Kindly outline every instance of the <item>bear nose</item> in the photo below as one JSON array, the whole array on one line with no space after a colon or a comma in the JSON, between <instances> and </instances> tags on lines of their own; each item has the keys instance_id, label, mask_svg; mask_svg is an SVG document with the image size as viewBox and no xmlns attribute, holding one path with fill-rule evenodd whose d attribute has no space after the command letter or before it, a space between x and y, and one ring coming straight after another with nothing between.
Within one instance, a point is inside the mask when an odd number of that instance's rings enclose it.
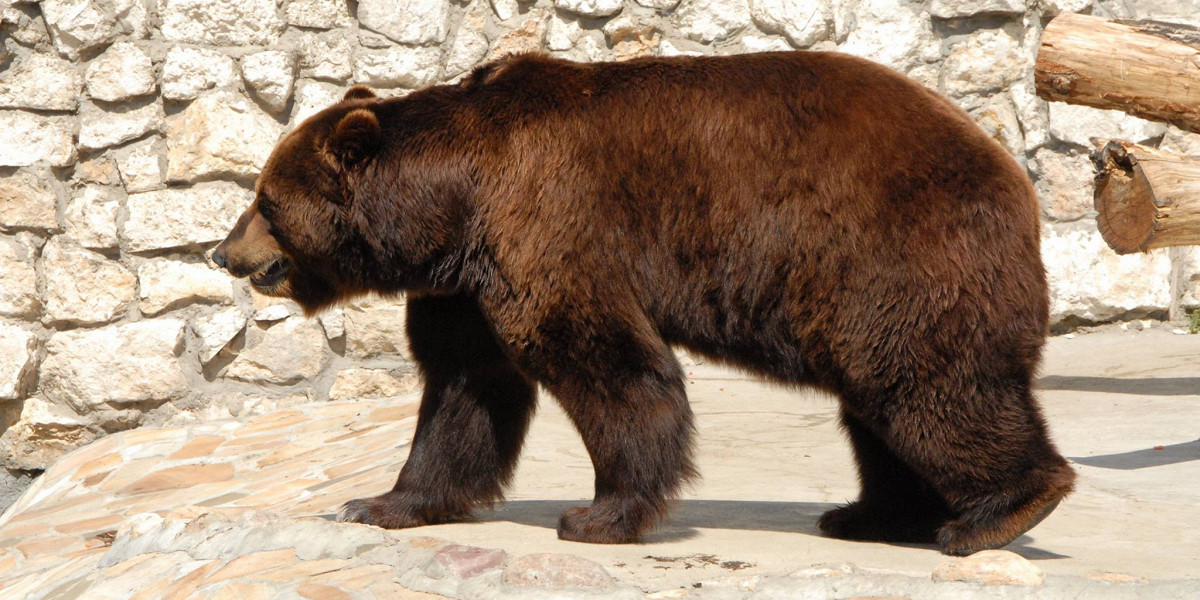
<instances>
[{"instance_id":1,"label":"bear nose","mask_svg":"<svg viewBox=\"0 0 1200 600\"><path fill-rule=\"evenodd\" d=\"M212 259L215 264L221 268L226 269L228 268L227 257L223 247L219 247L212 253Z\"/></svg>"}]
</instances>

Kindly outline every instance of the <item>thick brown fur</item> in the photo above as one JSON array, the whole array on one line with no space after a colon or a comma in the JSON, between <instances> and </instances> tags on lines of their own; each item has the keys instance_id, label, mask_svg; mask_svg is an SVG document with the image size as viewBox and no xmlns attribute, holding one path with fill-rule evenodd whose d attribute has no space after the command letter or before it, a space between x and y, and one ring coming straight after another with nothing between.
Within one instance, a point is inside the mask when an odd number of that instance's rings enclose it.
<instances>
[{"instance_id":1,"label":"thick brown fur","mask_svg":"<svg viewBox=\"0 0 1200 600\"><path fill-rule=\"evenodd\" d=\"M1031 389L1047 325L1047 288L1039 253L1038 208L1031 185L1017 164L950 102L885 68L841 54L796 52L697 58L651 58L588 66L527 54L482 67L458 85L429 88L398 99L379 99L357 87L345 101L309 119L281 142L262 172L254 205L213 257L268 293L292 297L311 312L366 292L409 293L409 336L426 384L412 453L391 493L347 504L342 518L393 528L467 518L475 507L499 500L512 474L540 383L561 403L582 436L595 467L595 501L562 515L558 532L563 539L608 543L632 542L661 519L683 483L694 476L692 417L674 344L785 383L810 385L837 394L863 486L859 500L822 516L819 527L834 538L938 543L946 553L962 554L1006 544L1041 520L1072 488L1074 473L1052 444ZM247 234L256 216L270 222L268 233ZM279 260L249 259L276 243Z\"/></svg>"}]
</instances>

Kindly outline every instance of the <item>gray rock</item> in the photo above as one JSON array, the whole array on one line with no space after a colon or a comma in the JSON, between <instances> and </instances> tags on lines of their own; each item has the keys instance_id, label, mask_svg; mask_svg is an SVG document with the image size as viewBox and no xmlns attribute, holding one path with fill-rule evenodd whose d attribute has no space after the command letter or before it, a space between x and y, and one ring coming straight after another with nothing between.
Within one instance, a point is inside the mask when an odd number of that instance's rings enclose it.
<instances>
[{"instance_id":1,"label":"gray rock","mask_svg":"<svg viewBox=\"0 0 1200 600\"><path fill-rule=\"evenodd\" d=\"M405 329L406 319L406 306L402 299L393 300L373 297L356 301L343 307L344 323L346 339L346 356L362 359L386 356L397 356L411 361Z\"/></svg>"},{"instance_id":2,"label":"gray rock","mask_svg":"<svg viewBox=\"0 0 1200 600\"><path fill-rule=\"evenodd\" d=\"M224 372L224 376L230 379L247 382L279 384L290 384L311 378L321 371L327 361L325 337L319 326L306 319L290 318L264 329L260 326L247 332L246 346Z\"/></svg>"},{"instance_id":3,"label":"gray rock","mask_svg":"<svg viewBox=\"0 0 1200 600\"><path fill-rule=\"evenodd\" d=\"M294 127L318 112L339 102L342 98L344 91L341 87L323 82L303 80L296 84L295 95L290 123Z\"/></svg>"},{"instance_id":4,"label":"gray rock","mask_svg":"<svg viewBox=\"0 0 1200 600\"><path fill-rule=\"evenodd\" d=\"M146 37L149 31L149 22L145 5L140 0L43 0L40 4L47 28L55 46L59 53L71 59L77 58L80 52L96 48L113 41L119 36L125 35L137 39Z\"/></svg>"},{"instance_id":5,"label":"gray rock","mask_svg":"<svg viewBox=\"0 0 1200 600\"><path fill-rule=\"evenodd\" d=\"M393 87L420 88L436 81L440 70L441 52L439 48L405 47L396 47L386 50L361 50L357 52L354 61L354 78L356 82L382 87Z\"/></svg>"},{"instance_id":6,"label":"gray rock","mask_svg":"<svg viewBox=\"0 0 1200 600\"><path fill-rule=\"evenodd\" d=\"M168 51L163 65L162 76L162 95L169 100L190 100L211 89L231 86L237 84L238 76L236 62L231 57L209 49L175 46Z\"/></svg>"},{"instance_id":7,"label":"gray rock","mask_svg":"<svg viewBox=\"0 0 1200 600\"><path fill-rule=\"evenodd\" d=\"M21 111L0 111L0 167L14 167L29 166L42 163L57 167L65 166L75 162L76 152L73 136L74 123L72 118L48 116Z\"/></svg>"},{"instance_id":8,"label":"gray rock","mask_svg":"<svg viewBox=\"0 0 1200 600\"><path fill-rule=\"evenodd\" d=\"M615 580L601 565L575 555L541 553L522 556L512 560L503 572L502 579L504 584L514 587L532 587L556 589L573 588L609 589L614 586Z\"/></svg>"},{"instance_id":9,"label":"gray rock","mask_svg":"<svg viewBox=\"0 0 1200 600\"><path fill-rule=\"evenodd\" d=\"M214 303L223 304L232 303L232 279L222 271L215 270L203 263L192 263L166 259L152 259L139 266L137 273L141 313L152 316L167 310L185 305Z\"/></svg>"},{"instance_id":10,"label":"gray rock","mask_svg":"<svg viewBox=\"0 0 1200 600\"><path fill-rule=\"evenodd\" d=\"M188 389L188 383L176 357L182 351L183 321L176 319L151 319L94 329L86 329L58 332L47 342L47 355L41 369L41 390L48 400L72 407L78 414L87 414L103 407L145 402L163 402L182 396Z\"/></svg>"},{"instance_id":11,"label":"gray rock","mask_svg":"<svg viewBox=\"0 0 1200 600\"><path fill-rule=\"evenodd\" d=\"M78 96L83 86L83 79L72 63L47 54L32 54L22 60L17 61L0 75L0 107L9 108L26 108L40 110L76 110L78 106Z\"/></svg>"},{"instance_id":12,"label":"gray rock","mask_svg":"<svg viewBox=\"0 0 1200 600\"><path fill-rule=\"evenodd\" d=\"M1042 205L1043 214L1052 221L1072 221L1087 216L1094 216L1093 199L1095 187L1093 166L1087 154L1082 152L1059 153L1043 147L1035 153L1032 171L1036 178L1035 187Z\"/></svg>"},{"instance_id":13,"label":"gray rock","mask_svg":"<svg viewBox=\"0 0 1200 600\"><path fill-rule=\"evenodd\" d=\"M930 14L935 17L946 19L970 17L982 14L1021 14L1026 11L1025 0L933 0L930 6Z\"/></svg>"},{"instance_id":14,"label":"gray rock","mask_svg":"<svg viewBox=\"0 0 1200 600\"><path fill-rule=\"evenodd\" d=\"M64 208L63 213L64 233L84 248L95 249L110 249L118 246L117 223L117 213L123 196L115 189L105 186L87 185L75 192Z\"/></svg>"},{"instance_id":15,"label":"gray rock","mask_svg":"<svg viewBox=\"0 0 1200 600\"><path fill-rule=\"evenodd\" d=\"M829 25L832 20L832 13L828 0L751 0L751 14L756 25L765 32L784 34L794 47L805 48L819 41L827 39L831 33Z\"/></svg>"},{"instance_id":16,"label":"gray rock","mask_svg":"<svg viewBox=\"0 0 1200 600\"><path fill-rule=\"evenodd\" d=\"M451 78L468 71L478 64L488 53L490 45L489 40L483 31L487 20L485 15L474 13L465 15L456 32L455 37L446 54L443 74L444 78Z\"/></svg>"},{"instance_id":17,"label":"gray rock","mask_svg":"<svg viewBox=\"0 0 1200 600\"><path fill-rule=\"evenodd\" d=\"M0 239L0 280L3 284L0 288L0 316L28 319L35 318L42 307L37 288L37 275L33 260L28 251L19 244L5 239Z\"/></svg>"},{"instance_id":18,"label":"gray rock","mask_svg":"<svg viewBox=\"0 0 1200 600\"><path fill-rule=\"evenodd\" d=\"M449 33L450 3L443 0L361 0L358 7L358 17L362 26L382 34L398 43L419 45L439 44L445 41Z\"/></svg>"},{"instance_id":19,"label":"gray rock","mask_svg":"<svg viewBox=\"0 0 1200 600\"><path fill-rule=\"evenodd\" d=\"M23 398L30 390L36 365L36 353L39 342L35 334L20 327L0 322L0 356L5 357L0 363L0 400L13 400Z\"/></svg>"},{"instance_id":20,"label":"gray rock","mask_svg":"<svg viewBox=\"0 0 1200 600\"><path fill-rule=\"evenodd\" d=\"M940 43L933 34L929 20L926 15L913 11L920 6L886 0L850 0L840 5L834 15L836 39L840 40L837 50L872 60L903 72L922 62L930 62L940 58Z\"/></svg>"},{"instance_id":21,"label":"gray rock","mask_svg":"<svg viewBox=\"0 0 1200 600\"><path fill-rule=\"evenodd\" d=\"M58 225L56 214L56 195L48 182L54 178L48 172L41 177L28 172L20 171L9 176L0 178L0 231L9 231L17 229L29 229L45 231L57 229Z\"/></svg>"},{"instance_id":22,"label":"gray rock","mask_svg":"<svg viewBox=\"0 0 1200 600\"><path fill-rule=\"evenodd\" d=\"M975 31L965 41L950 45L950 52L945 61L943 69L946 93L954 98L970 94L979 94L996 92L1009 86L1023 77L1030 66L1021 52L1019 42L1001 30L984 30Z\"/></svg>"},{"instance_id":23,"label":"gray rock","mask_svg":"<svg viewBox=\"0 0 1200 600\"><path fill-rule=\"evenodd\" d=\"M1032 151L1045 145L1049 141L1048 122L1049 116L1047 102L1036 96L1034 82L1028 77L1012 84L1009 89L1021 125L1026 147L1026 152Z\"/></svg>"},{"instance_id":24,"label":"gray rock","mask_svg":"<svg viewBox=\"0 0 1200 600\"><path fill-rule=\"evenodd\" d=\"M1171 265L1167 251L1163 249L1140 254L1118 255L1109 248L1093 224L1088 224L1085 228L1043 225L1042 252L1051 293L1051 323L1057 323L1069 317L1089 322L1102 322L1120 318L1138 318L1154 312L1167 311L1171 303L1170 282Z\"/></svg>"},{"instance_id":25,"label":"gray rock","mask_svg":"<svg viewBox=\"0 0 1200 600\"><path fill-rule=\"evenodd\" d=\"M163 139L155 137L132 144L117 153L117 162L120 178L128 193L136 193L160 189L165 186L166 166L166 146Z\"/></svg>"},{"instance_id":26,"label":"gray rock","mask_svg":"<svg viewBox=\"0 0 1200 600\"><path fill-rule=\"evenodd\" d=\"M1046 16L1054 16L1063 13L1074 13L1082 11L1091 6L1093 0L1036 0L1036 4Z\"/></svg>"},{"instance_id":27,"label":"gray rock","mask_svg":"<svg viewBox=\"0 0 1200 600\"><path fill-rule=\"evenodd\" d=\"M226 182L201 183L189 188L172 188L129 195L126 203L129 215L123 227L125 246L130 252L141 252L211 243L224 239L240 214L253 201L253 193L235 184Z\"/></svg>"},{"instance_id":28,"label":"gray rock","mask_svg":"<svg viewBox=\"0 0 1200 600\"><path fill-rule=\"evenodd\" d=\"M329 29L353 25L353 21L350 15L346 0L292 0L286 5L285 16L289 25L303 27L322 29Z\"/></svg>"},{"instance_id":29,"label":"gray rock","mask_svg":"<svg viewBox=\"0 0 1200 600\"><path fill-rule=\"evenodd\" d=\"M47 243L42 252L42 266L45 284L45 310L47 321L80 324L93 324L111 321L123 315L136 294L136 279L133 273L119 262L110 260L99 254L83 248L65 236L56 236Z\"/></svg>"},{"instance_id":30,"label":"gray rock","mask_svg":"<svg viewBox=\"0 0 1200 600\"><path fill-rule=\"evenodd\" d=\"M1016 110L1008 96L1001 94L988 99L973 109L969 111L970 116L983 131L998 142L1020 162L1024 163L1025 142L1022 134L1022 130L1016 114Z\"/></svg>"},{"instance_id":31,"label":"gray rock","mask_svg":"<svg viewBox=\"0 0 1200 600\"><path fill-rule=\"evenodd\" d=\"M490 3L496 16L501 20L507 20L511 18L517 13L518 5L516 0L491 0Z\"/></svg>"},{"instance_id":32,"label":"gray rock","mask_svg":"<svg viewBox=\"0 0 1200 600\"><path fill-rule=\"evenodd\" d=\"M296 53L284 50L269 50L244 56L241 63L242 76L248 87L271 111L278 112L285 109L294 89L298 63Z\"/></svg>"},{"instance_id":33,"label":"gray rock","mask_svg":"<svg viewBox=\"0 0 1200 600\"><path fill-rule=\"evenodd\" d=\"M282 127L242 94L230 91L214 91L206 94L192 103L180 114L172 117L167 126L168 165L167 180L173 182L190 182L220 177L231 178L250 178L256 176L269 157L282 132Z\"/></svg>"},{"instance_id":34,"label":"gray rock","mask_svg":"<svg viewBox=\"0 0 1200 600\"><path fill-rule=\"evenodd\" d=\"M1037 586L1042 585L1046 574L1028 560L1012 552L1003 550L985 550L964 558L954 559L939 564L932 572L932 580L936 582L957 581L990 585Z\"/></svg>"},{"instance_id":35,"label":"gray rock","mask_svg":"<svg viewBox=\"0 0 1200 600\"><path fill-rule=\"evenodd\" d=\"M154 93L157 87L156 76L152 62L149 56L133 43L123 41L112 44L107 50L88 65L85 74L85 80L89 94L92 98L107 101L118 101Z\"/></svg>"},{"instance_id":36,"label":"gray rock","mask_svg":"<svg viewBox=\"0 0 1200 600\"><path fill-rule=\"evenodd\" d=\"M452 544L438 550L426 570L431 576L450 574L460 579L467 579L502 566L507 554L502 550Z\"/></svg>"},{"instance_id":37,"label":"gray rock","mask_svg":"<svg viewBox=\"0 0 1200 600\"><path fill-rule=\"evenodd\" d=\"M555 7L561 10L588 17L604 17L614 15L621 11L624 4L624 0L554 0Z\"/></svg>"},{"instance_id":38,"label":"gray rock","mask_svg":"<svg viewBox=\"0 0 1200 600\"><path fill-rule=\"evenodd\" d=\"M231 341L244 330L248 320L244 313L236 307L227 307L205 315L194 317L190 326L200 343L199 356L203 364L207 364L221 352L226 346Z\"/></svg>"},{"instance_id":39,"label":"gray rock","mask_svg":"<svg viewBox=\"0 0 1200 600\"><path fill-rule=\"evenodd\" d=\"M240 0L233 2L222 0L162 0L160 11L162 19L161 31L165 39L176 42L203 44L218 46L268 45L278 40L285 26L274 0Z\"/></svg>"},{"instance_id":40,"label":"gray rock","mask_svg":"<svg viewBox=\"0 0 1200 600\"><path fill-rule=\"evenodd\" d=\"M352 53L351 36L347 31L339 30L308 37L302 45L299 65L301 76L321 80L344 82L351 77L351 57Z\"/></svg>"},{"instance_id":41,"label":"gray rock","mask_svg":"<svg viewBox=\"0 0 1200 600\"><path fill-rule=\"evenodd\" d=\"M708 44L729 38L741 31L751 24L750 8L747 0L694 0L683 4L674 14L674 22L679 31L689 39Z\"/></svg>"},{"instance_id":42,"label":"gray rock","mask_svg":"<svg viewBox=\"0 0 1200 600\"><path fill-rule=\"evenodd\" d=\"M138 105L120 105L108 110L87 102L81 107L80 120L79 147L84 150L95 150L105 148L138 138L148 133L161 131L164 125L165 115L161 99L155 97L151 102Z\"/></svg>"},{"instance_id":43,"label":"gray rock","mask_svg":"<svg viewBox=\"0 0 1200 600\"><path fill-rule=\"evenodd\" d=\"M1105 110L1059 102L1050 102L1048 106L1049 112L1049 133L1055 139L1091 148L1090 138L1095 138L1103 140L1118 139L1136 142L1142 142L1164 134L1167 128L1166 124L1153 122L1131 116L1119 111Z\"/></svg>"}]
</instances>

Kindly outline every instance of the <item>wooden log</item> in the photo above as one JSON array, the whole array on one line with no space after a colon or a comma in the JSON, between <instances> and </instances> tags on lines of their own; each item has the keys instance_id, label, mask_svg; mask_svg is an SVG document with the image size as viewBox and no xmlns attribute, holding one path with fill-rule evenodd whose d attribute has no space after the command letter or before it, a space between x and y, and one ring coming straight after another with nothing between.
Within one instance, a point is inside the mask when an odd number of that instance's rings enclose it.
<instances>
[{"instance_id":1,"label":"wooden log","mask_svg":"<svg viewBox=\"0 0 1200 600\"><path fill-rule=\"evenodd\" d=\"M1097 170L1094 200L1099 229L1106 242L1120 255L1164 247L1200 244L1200 156L1178 155L1122 141L1111 141L1091 155Z\"/></svg>"},{"instance_id":2,"label":"wooden log","mask_svg":"<svg viewBox=\"0 0 1200 600\"><path fill-rule=\"evenodd\" d=\"M1043 32L1035 68L1036 93L1044 99L1124 111L1135 116L1168 122L1187 130L1200 132L1200 29L1151 21L1112 21L1086 15L1062 14L1051 21Z\"/></svg>"}]
</instances>

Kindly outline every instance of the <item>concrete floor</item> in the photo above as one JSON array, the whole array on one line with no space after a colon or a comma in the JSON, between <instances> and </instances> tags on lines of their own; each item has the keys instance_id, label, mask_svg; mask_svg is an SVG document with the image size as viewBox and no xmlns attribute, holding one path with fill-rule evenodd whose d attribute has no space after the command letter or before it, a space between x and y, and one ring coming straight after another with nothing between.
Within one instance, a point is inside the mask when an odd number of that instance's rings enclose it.
<instances>
[{"instance_id":1,"label":"concrete floor","mask_svg":"<svg viewBox=\"0 0 1200 600\"><path fill-rule=\"evenodd\" d=\"M418 528L405 533L440 537L471 545L502 548L513 554L552 552L578 554L605 565L615 576L661 589L729 577L785 574L813 564L847 562L863 568L926 576L944 557L933 548L845 542L820 537L814 524L821 512L857 496L857 483L848 445L836 425L836 403L829 396L768 385L728 370L702 364L691 368L690 394L700 433L698 460L703 480L685 495L667 524L638 545L598 546L556 540L554 525L561 510L590 502L593 471L579 438L555 403L544 395L508 503L480 516L480 522ZM1128 573L1156 580L1200 578L1200 335L1173 335L1168 328L1127 331L1113 329L1050 339L1040 387L1043 405L1057 443L1079 472L1078 489L1047 520L1009 547L1053 576L1108 572Z\"/></svg>"}]
</instances>

